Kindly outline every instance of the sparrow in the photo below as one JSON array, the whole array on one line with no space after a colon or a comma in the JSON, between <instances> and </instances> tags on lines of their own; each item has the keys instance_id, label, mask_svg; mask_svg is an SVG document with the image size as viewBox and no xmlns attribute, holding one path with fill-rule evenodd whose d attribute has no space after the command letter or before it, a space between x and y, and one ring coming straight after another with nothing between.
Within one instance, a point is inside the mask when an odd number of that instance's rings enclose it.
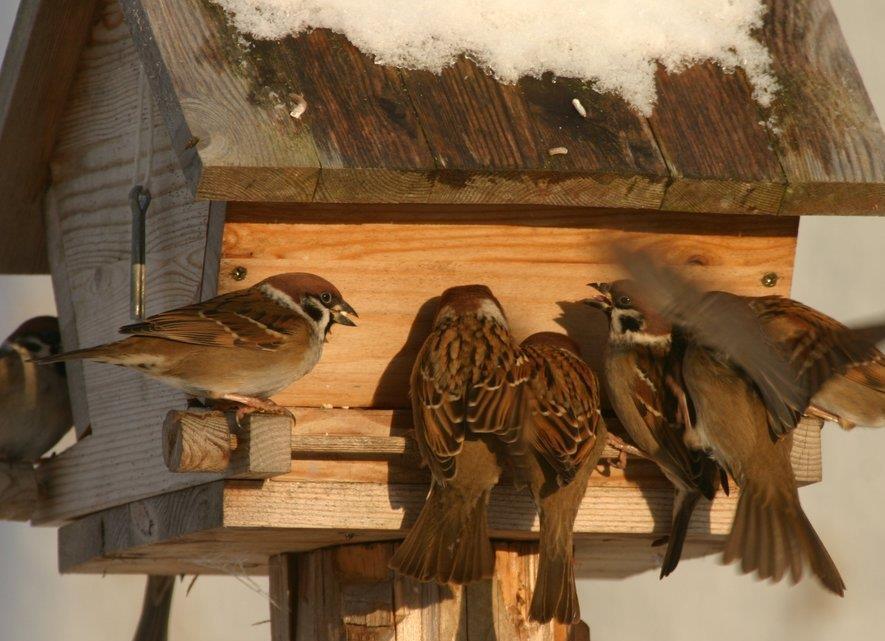
<instances>
[{"instance_id":1,"label":"sparrow","mask_svg":"<svg viewBox=\"0 0 885 641\"><path fill-rule=\"evenodd\" d=\"M430 492L416 522L389 562L392 569L422 581L462 584L493 576L494 554L489 538L486 513L490 494L511 454L518 456L523 407L522 386L528 376L528 362L510 333L503 308L486 285L469 285L450 288L442 294L431 331L421 349L411 372L410 390L415 436L422 458L432 473Z\"/></svg>"},{"instance_id":2,"label":"sparrow","mask_svg":"<svg viewBox=\"0 0 885 641\"><path fill-rule=\"evenodd\" d=\"M16 329L0 346L0 460L33 462L57 443L73 424L69 400L65 368L62 364L51 368L38 367L32 360L60 352L61 342L58 321L56 317L42 316L28 320Z\"/></svg>"},{"instance_id":3,"label":"sparrow","mask_svg":"<svg viewBox=\"0 0 885 641\"><path fill-rule=\"evenodd\" d=\"M333 324L356 326L351 317L359 316L330 282L316 275L305 273L287 273L270 277L246 289L232 292L195 304L154 315L142 322L121 327L120 332L130 336L116 342L39 359L41 364L84 359L132 368L194 397L233 402L241 406L237 417L254 410L286 415L286 410L269 400L271 396L309 373L321 358L324 344Z\"/></svg>"},{"instance_id":4,"label":"sparrow","mask_svg":"<svg viewBox=\"0 0 885 641\"><path fill-rule=\"evenodd\" d=\"M522 342L521 348L529 364L530 374L523 393L527 407L523 417L522 439L527 453L522 472L539 512L540 522L539 566L530 608L530 617L543 624L553 619L571 625L581 619L575 584L573 548L573 525L592 471L598 462L607 441L607 430L600 411L599 387L596 376L581 357L579 347L566 335L550 332L532 334Z\"/></svg>"},{"instance_id":5,"label":"sparrow","mask_svg":"<svg viewBox=\"0 0 885 641\"><path fill-rule=\"evenodd\" d=\"M599 292L607 291L613 318L619 318L623 343L639 345L657 341L666 333L670 347L669 357L674 365L669 385L678 403L687 409L684 423L687 442L706 451L734 480L741 490L734 520L725 546L723 561L728 564L739 559L742 573L756 572L759 578L780 581L789 570L794 583L800 579L805 560L827 589L842 596L845 586L836 567L801 507L790 458L791 436L776 440L772 436L772 425L779 421L777 415L769 410L759 387L745 369L716 347L705 342L707 331L694 333L692 323L671 325L643 295L648 288L629 281L619 281L606 286L596 285ZM750 331L751 323L740 342L751 352L742 354L743 361L751 363L754 373L782 371L779 353L764 342L764 334ZM761 336L763 343L752 345ZM745 319L738 319L741 328Z\"/></svg>"},{"instance_id":6,"label":"sparrow","mask_svg":"<svg viewBox=\"0 0 885 641\"><path fill-rule=\"evenodd\" d=\"M174 576L148 575L146 583L142 609L137 628L132 641L165 641L168 637L169 618L174 587Z\"/></svg>"},{"instance_id":7,"label":"sparrow","mask_svg":"<svg viewBox=\"0 0 885 641\"><path fill-rule=\"evenodd\" d=\"M654 316L644 317L640 309L636 307L625 283L590 283L599 294L584 302L606 313L609 323L609 334L605 355L605 378L608 395L614 411L630 438L644 455L656 463L675 489L671 526L660 574L661 579L673 572L679 562L693 511L702 497L712 500L720 486L721 470L687 428L690 421L690 414L684 395L675 393L679 388L679 362L673 351L670 325L661 318Z\"/></svg>"},{"instance_id":8,"label":"sparrow","mask_svg":"<svg viewBox=\"0 0 885 641\"><path fill-rule=\"evenodd\" d=\"M883 327L853 330L817 310L790 299L778 296L749 297L718 291L702 291L646 254L617 248L621 260L645 298L664 318L688 331L702 343L726 355L752 380L772 416L771 433L777 439L795 428L803 414L812 414L838 423L848 430L856 424L885 427L885 357L874 344Z\"/></svg>"}]
</instances>

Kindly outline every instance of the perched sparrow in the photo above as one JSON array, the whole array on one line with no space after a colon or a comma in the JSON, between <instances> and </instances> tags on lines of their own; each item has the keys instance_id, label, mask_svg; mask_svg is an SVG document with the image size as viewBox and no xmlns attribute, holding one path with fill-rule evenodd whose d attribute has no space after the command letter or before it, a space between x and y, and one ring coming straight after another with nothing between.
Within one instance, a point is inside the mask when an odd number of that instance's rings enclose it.
<instances>
[{"instance_id":1,"label":"perched sparrow","mask_svg":"<svg viewBox=\"0 0 885 641\"><path fill-rule=\"evenodd\" d=\"M416 439L421 453L432 474L431 488L419 517L390 562L392 569L420 580L462 584L492 576L495 557L488 536L486 513L490 492L499 479L502 461L509 449L517 450L522 416L521 387L528 375L527 361L510 334L503 310L489 289L481 284L450 288L443 293L430 335L425 341L412 370L410 388Z\"/></svg>"},{"instance_id":2,"label":"perched sparrow","mask_svg":"<svg viewBox=\"0 0 885 641\"><path fill-rule=\"evenodd\" d=\"M133 637L133 641L165 641L168 637L169 618L174 587L174 576L148 575L141 613L136 631Z\"/></svg>"},{"instance_id":3,"label":"perched sparrow","mask_svg":"<svg viewBox=\"0 0 885 641\"><path fill-rule=\"evenodd\" d=\"M522 469L540 514L540 560L529 614L535 621L546 622L555 619L561 623L574 624L581 618L575 586L573 550L573 527L577 512L585 493L589 477L604 449L608 432L600 412L599 390L596 376L581 358L578 346L564 334L541 332L528 337L521 346L530 366L530 377L524 389L527 405L523 421L522 438L528 452Z\"/></svg>"},{"instance_id":4,"label":"perched sparrow","mask_svg":"<svg viewBox=\"0 0 885 641\"><path fill-rule=\"evenodd\" d=\"M670 531L660 574L661 578L670 574L678 564L693 511L702 496L712 500L719 486L721 472L718 465L710 459L688 429L690 414L684 394L679 393L679 363L673 352L670 325L659 317L651 316L646 319L622 284L592 283L599 294L585 302L605 312L609 320L610 330L605 362L607 387L610 401L625 430L639 449L659 466L676 490Z\"/></svg>"},{"instance_id":5,"label":"perched sparrow","mask_svg":"<svg viewBox=\"0 0 885 641\"><path fill-rule=\"evenodd\" d=\"M60 351L60 336L57 318L44 316L31 319L22 324L0 347L0 460L35 461L55 444L73 426L64 365L43 369L32 363L33 359L56 354Z\"/></svg>"},{"instance_id":6,"label":"perched sparrow","mask_svg":"<svg viewBox=\"0 0 885 641\"><path fill-rule=\"evenodd\" d=\"M833 562L801 508L790 459L791 437L775 441L770 434L771 424L778 420L768 410L758 387L744 369L717 349L705 343L705 334L693 334L690 322L688 327L676 324L671 331L670 357L678 368L671 385L675 397L688 406L686 426L688 441L706 449L733 478L741 489L736 515L725 547L724 558L725 563L740 559L743 573L756 571L760 578L780 581L789 569L794 582L801 577L803 561L808 560L812 570L829 590L842 595L844 584ZM607 287L613 318L621 318L622 341L628 344L643 345L659 340L668 323L639 295L646 290L629 281L619 281ZM762 356L765 340L760 347L747 346L758 352L751 357L756 373L778 371L779 363L768 365ZM774 350L768 349L772 361L780 358ZM744 339L754 338L749 332Z\"/></svg>"},{"instance_id":7,"label":"perched sparrow","mask_svg":"<svg viewBox=\"0 0 885 641\"><path fill-rule=\"evenodd\" d=\"M324 343L333 323L356 326L350 317L358 315L331 283L316 275L304 273L288 273L271 277L249 288L219 296L203 302L155 315L140 323L124 326L120 331L131 336L117 342L37 360L41 363L52 363L74 359L85 359L133 368L196 397L232 401L248 408L277 413L285 412L267 399L311 371L321 357Z\"/></svg>"},{"instance_id":8,"label":"perched sparrow","mask_svg":"<svg viewBox=\"0 0 885 641\"><path fill-rule=\"evenodd\" d=\"M856 425L885 426L885 356L875 347L875 332L852 330L824 314L790 299L777 296L745 297L718 291L704 292L646 254L619 249L626 270L634 277L644 299L664 317L690 334L699 342L726 355L752 380L772 417L771 432L777 438L793 430L804 411L837 422L847 429Z\"/></svg>"}]
</instances>

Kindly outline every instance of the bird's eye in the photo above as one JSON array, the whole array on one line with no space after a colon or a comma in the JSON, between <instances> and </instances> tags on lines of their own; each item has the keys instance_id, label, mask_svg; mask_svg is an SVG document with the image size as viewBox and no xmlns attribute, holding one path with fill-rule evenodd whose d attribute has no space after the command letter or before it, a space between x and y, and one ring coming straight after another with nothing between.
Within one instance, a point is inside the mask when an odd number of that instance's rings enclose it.
<instances>
[{"instance_id":1,"label":"bird's eye","mask_svg":"<svg viewBox=\"0 0 885 641\"><path fill-rule=\"evenodd\" d=\"M624 307L630 306L632 304L632 300L629 296L625 295L623 295L618 298L618 305Z\"/></svg>"},{"instance_id":2,"label":"bird's eye","mask_svg":"<svg viewBox=\"0 0 885 641\"><path fill-rule=\"evenodd\" d=\"M322 302L322 303L327 304L331 303L332 299L332 295L328 292L324 292L320 294L320 298Z\"/></svg>"}]
</instances>

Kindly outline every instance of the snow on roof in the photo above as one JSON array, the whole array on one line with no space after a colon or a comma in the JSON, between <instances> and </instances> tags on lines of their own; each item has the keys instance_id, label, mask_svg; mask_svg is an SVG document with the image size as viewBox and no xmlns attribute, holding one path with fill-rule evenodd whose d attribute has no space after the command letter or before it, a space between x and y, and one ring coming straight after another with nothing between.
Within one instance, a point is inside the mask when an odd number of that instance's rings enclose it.
<instances>
[{"instance_id":1,"label":"snow on roof","mask_svg":"<svg viewBox=\"0 0 885 641\"><path fill-rule=\"evenodd\" d=\"M376 63L439 72L464 53L504 83L513 83L524 75L539 77L545 72L592 81L597 90L616 92L645 115L651 114L656 98L654 74L657 62L674 72L699 61L712 60L729 70L742 66L753 84L756 101L767 107L777 86L770 69L770 56L765 46L752 35L761 25L765 9L760 0L492 0L212 0L230 13L238 30L259 39L279 39L315 28L326 28L343 34L359 49L374 56Z\"/></svg>"}]
</instances>

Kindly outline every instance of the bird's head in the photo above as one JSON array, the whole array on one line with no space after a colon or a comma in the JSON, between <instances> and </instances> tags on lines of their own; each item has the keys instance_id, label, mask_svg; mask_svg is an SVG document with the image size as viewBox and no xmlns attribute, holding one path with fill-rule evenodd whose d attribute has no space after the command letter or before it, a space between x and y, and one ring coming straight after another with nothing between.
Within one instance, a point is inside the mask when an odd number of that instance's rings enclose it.
<instances>
[{"instance_id":1,"label":"bird's head","mask_svg":"<svg viewBox=\"0 0 885 641\"><path fill-rule=\"evenodd\" d=\"M287 273L273 276L256 285L265 295L290 308L304 313L327 333L333 323L351 326L357 326L351 318L358 318L357 312L343 298L340 292L333 284L321 277L310 273Z\"/></svg>"},{"instance_id":2,"label":"bird's head","mask_svg":"<svg viewBox=\"0 0 885 641\"><path fill-rule=\"evenodd\" d=\"M576 356L581 357L581 352L579 347L576 342L566 335L561 333L545 331L532 334L522 341L522 347L529 347L533 346L554 348L566 351Z\"/></svg>"},{"instance_id":3,"label":"bird's head","mask_svg":"<svg viewBox=\"0 0 885 641\"><path fill-rule=\"evenodd\" d=\"M6 340L2 345L3 350L14 349L31 360L46 357L60 353L61 349L61 339L58 318L50 316L39 316L28 320L21 324Z\"/></svg>"},{"instance_id":4,"label":"bird's head","mask_svg":"<svg viewBox=\"0 0 885 641\"><path fill-rule=\"evenodd\" d=\"M492 318L507 328L506 318L500 304L487 286L479 284L450 287L441 294L439 305L435 319L435 324L447 318L464 314L475 314Z\"/></svg>"},{"instance_id":5,"label":"bird's head","mask_svg":"<svg viewBox=\"0 0 885 641\"><path fill-rule=\"evenodd\" d=\"M672 330L671 325L649 306L645 305L639 296L635 284L629 280L620 280L609 283L603 282L589 283L590 287L596 290L597 294L585 300L585 303L604 312L608 316L610 327L610 341L621 343L657 345L669 344Z\"/></svg>"}]
</instances>

